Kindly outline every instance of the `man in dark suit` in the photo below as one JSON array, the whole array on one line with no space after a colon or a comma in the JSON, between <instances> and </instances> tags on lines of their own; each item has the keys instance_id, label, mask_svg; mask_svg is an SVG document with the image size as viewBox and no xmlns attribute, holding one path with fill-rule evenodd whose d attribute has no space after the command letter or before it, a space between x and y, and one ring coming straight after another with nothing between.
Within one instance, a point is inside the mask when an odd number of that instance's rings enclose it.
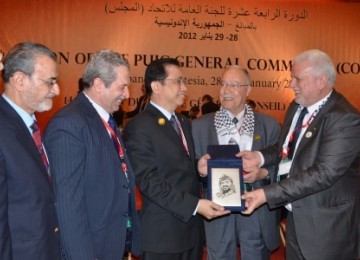
<instances>
[{"instance_id":1,"label":"man in dark suit","mask_svg":"<svg viewBox=\"0 0 360 260\"><path fill-rule=\"evenodd\" d=\"M54 196L48 173L48 162L41 142L39 128L35 130L36 120L34 113L46 111L52 109L52 100L60 91L57 82L57 67L55 54L49 49L41 44L28 42L19 44L9 51L5 60L2 75L5 90L0 99L0 245L0 259L12 260L21 260L25 259L36 260L60 259L59 240Z\"/></svg>"},{"instance_id":2,"label":"man in dark suit","mask_svg":"<svg viewBox=\"0 0 360 260\"><path fill-rule=\"evenodd\" d=\"M202 259L203 243L203 223L200 215L210 218L229 213L224 208L208 200L199 200L198 185L190 123L187 118L179 114L175 113L175 109L183 104L185 97L186 89L179 62L172 58L164 58L152 62L147 68L145 74L145 86L147 94L151 97L150 103L146 106L145 110L132 119L127 125L125 131L127 149L133 165L137 184L142 194L143 204L140 215L142 250L142 260L192 259L190 260Z\"/></svg>"},{"instance_id":3,"label":"man in dark suit","mask_svg":"<svg viewBox=\"0 0 360 260\"><path fill-rule=\"evenodd\" d=\"M110 50L103 50L94 54L86 68L83 77L85 88L71 103L57 113L50 122L45 133L45 142L50 161L57 202L57 211L61 233L61 239L66 259L86 260L93 259L122 259L125 250L139 255L139 229L138 218L135 205L133 172L125 151L124 146L111 113L117 110L124 99L129 97L128 87L130 80L128 62L119 54Z\"/></svg>"},{"instance_id":4,"label":"man in dark suit","mask_svg":"<svg viewBox=\"0 0 360 260\"><path fill-rule=\"evenodd\" d=\"M215 112L219 110L219 105L215 104L213 101L213 99L210 95L206 94L202 97L202 104L201 109L202 115Z\"/></svg>"},{"instance_id":5,"label":"man in dark suit","mask_svg":"<svg viewBox=\"0 0 360 260\"><path fill-rule=\"evenodd\" d=\"M246 104L246 99L251 90L250 83L250 76L246 70L238 66L232 66L225 70L222 78L219 96L221 104L220 110L215 113L205 115L192 122L192 130L197 159L206 154L208 145L221 145L234 144L238 145L240 150L258 150L277 143L280 131L280 127L276 120L266 115L254 112L252 108ZM279 215L277 210L270 211L266 205L258 209L251 217L235 213L205 222L207 257L210 260L222 259L237 260L237 244L240 244L241 259L258 260L270 259L270 252L280 246L279 227ZM244 175L244 181L248 184L248 191L276 182L277 172L275 166L270 166ZM207 176L204 171L203 177Z\"/></svg>"},{"instance_id":6,"label":"man in dark suit","mask_svg":"<svg viewBox=\"0 0 360 260\"><path fill-rule=\"evenodd\" d=\"M253 153L247 152L241 153L244 161L244 170L257 166L263 161L264 166L279 163L279 174L285 177L280 183L268 186L245 194L243 198L247 200L247 209L245 213L250 214L258 207L267 202L269 207L273 208L285 205L288 210L287 224L286 249L287 259L325 259L329 260L346 259L359 259L360 255L360 124L360 114L343 96L334 90L336 72L333 63L328 55L318 50L311 50L300 54L294 59L291 74L292 78L290 86L295 91L295 99L288 109L279 141L279 148L273 147Z\"/></svg>"}]
</instances>

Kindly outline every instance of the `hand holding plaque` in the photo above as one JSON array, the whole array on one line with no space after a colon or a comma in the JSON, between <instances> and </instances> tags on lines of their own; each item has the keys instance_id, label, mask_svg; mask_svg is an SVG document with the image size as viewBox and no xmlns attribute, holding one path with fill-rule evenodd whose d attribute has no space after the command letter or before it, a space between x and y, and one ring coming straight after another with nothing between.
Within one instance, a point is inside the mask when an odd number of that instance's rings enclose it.
<instances>
[{"instance_id":1,"label":"hand holding plaque","mask_svg":"<svg viewBox=\"0 0 360 260\"><path fill-rule=\"evenodd\" d=\"M214 202L225 207L225 209L236 212L245 210L245 205L244 200L241 199L241 195L244 193L243 186L242 159L235 156L239 151L238 145L214 145L212 146L208 146L208 152L211 157L208 161L208 198Z\"/></svg>"}]
</instances>

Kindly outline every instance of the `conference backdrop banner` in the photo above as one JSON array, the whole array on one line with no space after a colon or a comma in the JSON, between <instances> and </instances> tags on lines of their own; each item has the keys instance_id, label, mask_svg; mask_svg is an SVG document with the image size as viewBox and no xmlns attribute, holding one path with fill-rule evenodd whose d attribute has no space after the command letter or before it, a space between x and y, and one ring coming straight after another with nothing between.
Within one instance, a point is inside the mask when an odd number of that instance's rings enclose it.
<instances>
[{"instance_id":1,"label":"conference backdrop banner","mask_svg":"<svg viewBox=\"0 0 360 260\"><path fill-rule=\"evenodd\" d=\"M219 83L224 67L231 65L240 65L247 68L252 78L250 98L256 102L258 111L269 114L282 121L286 110L294 95L289 86L290 79L291 59L300 52L310 49L320 49L331 55L337 70L337 78L336 89L347 97L356 107L360 109L360 30L360 1L253 1L249 0L237 1L223 0L189 1L161 1L71 0L36 1L6 0L0 2L0 50L5 54L16 43L26 41L40 42L48 46L56 53L59 66L59 81L62 93L56 98L53 111L37 115L43 128L54 113L73 99L78 91L78 79L82 77L83 70L93 53L101 49L112 49L124 55L131 65L131 73L130 98L123 103L123 110L128 111L134 109L141 93L145 68L152 60L162 57L176 57L182 65L188 91L188 96L184 105L179 111L186 110L195 105L201 105L201 97L205 94L210 94L218 102Z\"/></svg>"}]
</instances>

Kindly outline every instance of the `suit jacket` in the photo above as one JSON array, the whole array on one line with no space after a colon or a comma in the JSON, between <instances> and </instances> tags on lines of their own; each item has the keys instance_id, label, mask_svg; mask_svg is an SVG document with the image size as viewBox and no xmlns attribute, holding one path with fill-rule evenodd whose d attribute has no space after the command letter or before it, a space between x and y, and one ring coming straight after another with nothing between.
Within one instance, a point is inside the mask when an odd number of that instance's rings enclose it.
<instances>
[{"instance_id":1,"label":"suit jacket","mask_svg":"<svg viewBox=\"0 0 360 260\"><path fill-rule=\"evenodd\" d=\"M294 156L289 178L276 185L265 187L266 198L270 207L275 207L292 202L293 215L296 234L301 251L306 259L356 259L360 257L360 134L360 113L348 103L345 98L334 90L328 100L308 127L299 144ZM281 148L290 127L292 119L298 106L296 103L292 103L287 112L279 142ZM279 163L280 148L276 151L268 149L263 152L265 163Z\"/></svg>"},{"instance_id":2,"label":"suit jacket","mask_svg":"<svg viewBox=\"0 0 360 260\"><path fill-rule=\"evenodd\" d=\"M60 259L60 254L57 230L57 221L55 209L55 201L53 191L47 173L45 166L29 131L23 120L13 108L0 96L0 208L0 259L12 260L37 259L43 260L54 259Z\"/></svg>"},{"instance_id":3,"label":"suit jacket","mask_svg":"<svg viewBox=\"0 0 360 260\"><path fill-rule=\"evenodd\" d=\"M207 153L207 149L208 145L217 145L219 144L214 122L215 113L207 114L197 119L192 122L192 130L196 153L196 157L198 158ZM252 147L253 150L259 150L268 146L276 144L280 133L280 127L276 120L268 116L254 112L255 120L254 135ZM254 213L259 220L259 222L263 235L264 240L269 250L272 250L276 248L280 245L279 228L279 213L275 210L270 211L266 205L261 207ZM277 172L277 167L267 167L270 175L270 180L260 180L250 185L254 188L259 188L269 184L276 182Z\"/></svg>"},{"instance_id":4,"label":"suit jacket","mask_svg":"<svg viewBox=\"0 0 360 260\"><path fill-rule=\"evenodd\" d=\"M129 121L125 129L126 145L133 166L137 185L142 193L143 204L140 214L141 235L142 247L145 252L160 253L178 253L192 248L198 240L203 238L202 221L200 215L193 215L199 200L197 185L197 179L194 156L194 149L192 140L190 123L184 116L177 114L179 120L186 139L190 155L186 151L180 138L168 120L159 110L149 103L144 111Z\"/></svg>"},{"instance_id":5,"label":"suit jacket","mask_svg":"<svg viewBox=\"0 0 360 260\"><path fill-rule=\"evenodd\" d=\"M129 212L129 206L133 224L132 231L132 252L139 255L139 232L138 219L135 206L133 171L126 154L125 158L128 168L129 185L122 169L119 156L107 131L98 113L83 93L80 93L75 100L56 114L50 122L45 133L45 143L49 158L57 203L57 211L60 227L62 244L67 259L83 260L96 259L122 259L126 237L126 224Z\"/></svg>"}]
</instances>

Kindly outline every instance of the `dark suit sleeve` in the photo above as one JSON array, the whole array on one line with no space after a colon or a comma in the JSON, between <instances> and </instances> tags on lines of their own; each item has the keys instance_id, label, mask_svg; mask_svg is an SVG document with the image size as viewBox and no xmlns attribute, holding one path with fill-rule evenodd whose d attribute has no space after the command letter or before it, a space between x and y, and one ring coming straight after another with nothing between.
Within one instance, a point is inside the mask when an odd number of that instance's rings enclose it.
<instances>
[{"instance_id":1,"label":"dark suit sleeve","mask_svg":"<svg viewBox=\"0 0 360 260\"><path fill-rule=\"evenodd\" d=\"M81 132L78 128L78 124L61 118L55 118L49 125L45 135L45 146L49 157L50 165L50 169L57 201L57 211L63 248L67 259L87 260L96 258L94 242L89 227L88 216L84 192L84 178L86 151L84 145L81 141Z\"/></svg>"},{"instance_id":2,"label":"dark suit sleeve","mask_svg":"<svg viewBox=\"0 0 360 260\"><path fill-rule=\"evenodd\" d=\"M12 259L12 255L11 242L10 232L8 222L8 190L7 185L6 166L1 149L0 151L0 259Z\"/></svg>"},{"instance_id":3,"label":"dark suit sleeve","mask_svg":"<svg viewBox=\"0 0 360 260\"><path fill-rule=\"evenodd\" d=\"M360 119L358 115L354 113L346 113L337 115L334 111L332 114L328 115L318 130L317 136L300 151L294 159L293 166L294 170L291 173L291 177L278 183L265 188L265 194L270 207L277 207L297 200L326 189L330 187L351 170L349 170L359 157L360 143Z\"/></svg>"},{"instance_id":4,"label":"dark suit sleeve","mask_svg":"<svg viewBox=\"0 0 360 260\"><path fill-rule=\"evenodd\" d=\"M164 140L154 139L150 132L154 131L146 127L146 123L139 123L129 122L125 130L127 152L131 160L136 180L136 183L145 199L150 200L158 206L185 223L189 221L195 211L199 198L186 191L190 187L182 187L182 190L177 189L177 185L168 181L171 175L181 177L185 170L186 165L177 159L177 155L172 153L173 146L171 145L166 151L166 144ZM184 174L191 174L191 172L187 172ZM165 149L163 153L161 149ZM157 158L161 154L161 158Z\"/></svg>"}]
</instances>

